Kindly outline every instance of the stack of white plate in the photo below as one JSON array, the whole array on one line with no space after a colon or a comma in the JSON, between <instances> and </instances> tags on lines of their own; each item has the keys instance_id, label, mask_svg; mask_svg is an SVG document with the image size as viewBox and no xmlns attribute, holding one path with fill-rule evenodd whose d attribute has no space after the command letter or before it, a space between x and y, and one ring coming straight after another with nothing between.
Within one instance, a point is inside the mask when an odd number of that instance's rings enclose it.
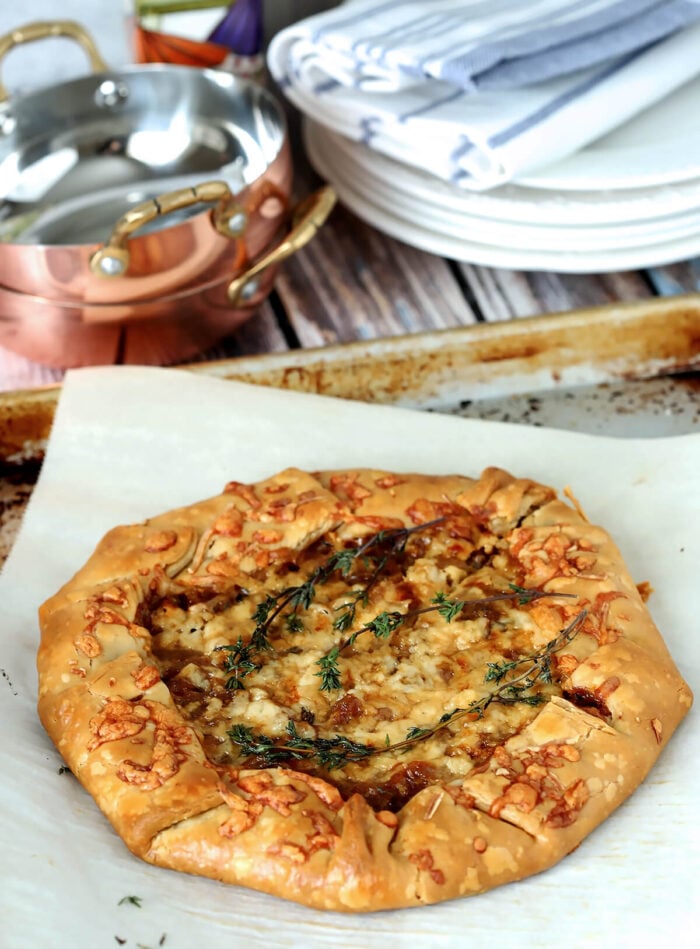
<instances>
[{"instance_id":1,"label":"stack of white plate","mask_svg":"<svg viewBox=\"0 0 700 949\"><path fill-rule=\"evenodd\" d=\"M518 269L580 273L618 271L673 263L700 254L700 77L623 126L574 155L514 183L478 194L455 187L306 120L305 139L308 155L316 170L333 185L342 201L365 221L402 241L435 254L482 265Z\"/></svg>"}]
</instances>

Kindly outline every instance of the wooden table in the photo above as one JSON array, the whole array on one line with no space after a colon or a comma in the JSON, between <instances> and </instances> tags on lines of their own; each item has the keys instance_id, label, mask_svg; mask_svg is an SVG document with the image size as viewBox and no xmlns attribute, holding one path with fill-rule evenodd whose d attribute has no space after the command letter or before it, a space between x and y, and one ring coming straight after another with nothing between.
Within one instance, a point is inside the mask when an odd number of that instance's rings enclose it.
<instances>
[{"instance_id":1,"label":"wooden table","mask_svg":"<svg viewBox=\"0 0 700 949\"><path fill-rule=\"evenodd\" d=\"M495 269L444 259L416 249L375 230L339 204L317 238L282 267L272 292L255 317L214 349L202 354L201 359L216 359L321 346L510 319L610 303L640 300L700 290L700 259L653 269L621 273L572 275ZM63 372L33 364L16 355L0 349L0 390L19 389L59 381ZM297 143L297 189L302 195L320 184L320 180L305 164Z\"/></svg>"}]
</instances>

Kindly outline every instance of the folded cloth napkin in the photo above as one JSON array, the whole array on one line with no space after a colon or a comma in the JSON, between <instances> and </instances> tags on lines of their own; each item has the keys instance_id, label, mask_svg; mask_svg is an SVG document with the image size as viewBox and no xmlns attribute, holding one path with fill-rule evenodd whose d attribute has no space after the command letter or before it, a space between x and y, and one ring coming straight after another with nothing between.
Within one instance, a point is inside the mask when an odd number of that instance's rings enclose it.
<instances>
[{"instance_id":1,"label":"folded cloth napkin","mask_svg":"<svg viewBox=\"0 0 700 949\"><path fill-rule=\"evenodd\" d=\"M507 182L573 153L656 102L700 72L700 7L700 0L576 0L388 0L350 0L339 7L292 25L273 38L268 53L269 68L289 99L304 112L339 133L466 188L480 190Z\"/></svg>"}]
</instances>

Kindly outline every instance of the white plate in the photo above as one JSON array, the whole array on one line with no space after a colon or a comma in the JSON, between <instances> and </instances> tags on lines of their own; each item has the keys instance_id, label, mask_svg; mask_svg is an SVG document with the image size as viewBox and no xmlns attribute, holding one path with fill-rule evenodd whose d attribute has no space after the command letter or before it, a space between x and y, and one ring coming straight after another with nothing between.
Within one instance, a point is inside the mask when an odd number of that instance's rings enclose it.
<instances>
[{"instance_id":1,"label":"white plate","mask_svg":"<svg viewBox=\"0 0 700 949\"><path fill-rule=\"evenodd\" d=\"M595 190L569 193L509 185L482 193L469 192L451 185L423 172L382 155L363 144L354 142L306 119L304 124L315 136L318 152L342 153L355 169L355 181L370 177L410 196L436 206L502 222L578 227L650 220L700 208L700 176L674 185L618 191Z\"/></svg>"},{"instance_id":2,"label":"white plate","mask_svg":"<svg viewBox=\"0 0 700 949\"><path fill-rule=\"evenodd\" d=\"M652 245L665 241L692 236L700 232L700 207L654 220L596 226L547 225L493 220L467 213L460 207L440 206L395 187L393 183L376 178L353 162L351 153L343 152L334 141L324 136L316 125L306 130L307 143L310 138L316 155L321 155L326 167L333 170L335 176L380 209L403 218L418 222L420 226L456 238L477 235L479 243L546 251L605 251Z\"/></svg>"},{"instance_id":3,"label":"white plate","mask_svg":"<svg viewBox=\"0 0 700 949\"><path fill-rule=\"evenodd\" d=\"M655 186L688 180L700 176L700 77L697 77L615 130L568 158L518 179L518 184L546 189L577 190L594 188L623 189Z\"/></svg>"},{"instance_id":4,"label":"white plate","mask_svg":"<svg viewBox=\"0 0 700 949\"><path fill-rule=\"evenodd\" d=\"M437 255L484 266L530 271L545 271L567 273L593 273L614 272L663 265L687 259L700 253L700 231L690 236L661 241L648 246L601 251L541 250L484 243L446 234L415 222L415 217L404 216L398 208L393 212L380 207L358 189L355 181L347 181L317 147L312 135L307 135L306 145L310 160L317 171L333 185L341 201L366 222L386 233L408 244Z\"/></svg>"},{"instance_id":5,"label":"white plate","mask_svg":"<svg viewBox=\"0 0 700 949\"><path fill-rule=\"evenodd\" d=\"M419 224L435 232L460 239L466 236L475 238L481 243L509 247L513 250L531 249L546 252L615 252L620 250L656 246L661 242L700 235L700 209L670 218L661 224L657 222L595 228L560 228L492 221L458 212L435 208L393 192L384 185L378 186L369 180L354 189L379 208ZM338 169L337 173L352 187L354 181Z\"/></svg>"}]
</instances>

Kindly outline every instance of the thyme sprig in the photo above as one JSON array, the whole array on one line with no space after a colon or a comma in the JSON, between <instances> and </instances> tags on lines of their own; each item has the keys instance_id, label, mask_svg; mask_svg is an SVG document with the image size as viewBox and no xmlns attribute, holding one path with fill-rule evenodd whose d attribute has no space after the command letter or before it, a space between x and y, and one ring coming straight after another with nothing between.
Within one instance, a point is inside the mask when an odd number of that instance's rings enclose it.
<instances>
[{"instance_id":1,"label":"thyme sprig","mask_svg":"<svg viewBox=\"0 0 700 949\"><path fill-rule=\"evenodd\" d=\"M319 672L314 674L322 679L319 691L333 691L341 689L342 683L338 661L337 663L340 647L336 646L318 660Z\"/></svg>"},{"instance_id":2,"label":"thyme sprig","mask_svg":"<svg viewBox=\"0 0 700 949\"><path fill-rule=\"evenodd\" d=\"M253 647L250 643L244 644L240 636L235 644L216 647L217 650L226 652L223 670L231 674L225 683L226 690L238 690L246 688L242 680L261 667L253 660Z\"/></svg>"},{"instance_id":3,"label":"thyme sprig","mask_svg":"<svg viewBox=\"0 0 700 949\"><path fill-rule=\"evenodd\" d=\"M443 516L410 528L400 528L381 531L371 537L355 551L346 551L352 558L344 574L349 573L352 562L359 557L369 561L367 554L371 547L379 546L390 547L377 560L369 579L359 588L350 592L347 600L335 609L339 614L333 622L333 628L341 632L348 630L355 621L356 611L359 605L366 606L369 601L369 594L379 579L391 555L397 556L403 553L409 537L413 534L444 522L447 519Z\"/></svg>"},{"instance_id":4,"label":"thyme sprig","mask_svg":"<svg viewBox=\"0 0 700 949\"><path fill-rule=\"evenodd\" d=\"M317 585L325 582L338 570L342 576L347 576L356 560L365 557L370 549L377 546L389 545L390 553L399 554L404 550L409 537L413 534L443 522L446 518L442 517L410 528L404 527L377 532L356 548L347 548L336 551L312 571L311 575L301 584L286 588L276 595L268 595L258 606L253 616L256 626L251 637L251 642L258 650L270 650L269 634L271 625L287 606L291 606L293 615L299 609L309 609L315 598ZM363 596L367 596L387 562L389 553L382 556L364 589Z\"/></svg>"},{"instance_id":5,"label":"thyme sprig","mask_svg":"<svg viewBox=\"0 0 700 949\"><path fill-rule=\"evenodd\" d=\"M551 656L574 639L587 615L587 610L583 609L574 618L553 640L549 641L541 652L524 657L516 662L502 664L513 668L519 664L529 664L523 672L512 678L506 678L508 671L503 672L495 689L463 708L455 708L441 717L436 724L425 728L410 728L404 741L391 745L392 750L401 750L412 745L418 740L424 740L438 732L448 725L467 716L475 716L475 720L482 718L488 707L495 702L506 704L514 704L518 702L530 705L543 704L547 699L540 693L534 693L530 691L538 682L552 683ZM490 673L495 664L489 663L485 678L486 682L494 680Z\"/></svg>"},{"instance_id":6,"label":"thyme sprig","mask_svg":"<svg viewBox=\"0 0 700 949\"><path fill-rule=\"evenodd\" d=\"M270 737L256 732L250 727L243 725L235 725L227 733L234 743L240 746L242 755L259 757L267 766L279 764L292 760L313 759L322 767L332 770L353 761L361 760L376 753L377 749L373 746L356 742L345 736L337 734L329 738L305 738L298 734L295 723L290 720L287 726L287 738L281 743Z\"/></svg>"},{"instance_id":7,"label":"thyme sprig","mask_svg":"<svg viewBox=\"0 0 700 949\"><path fill-rule=\"evenodd\" d=\"M235 644L216 647L215 651L227 652L223 668L225 672L232 673L226 681L225 688L229 690L245 689L244 679L261 666L256 660L258 653L273 651L270 636L272 624L286 609L291 608L286 615L287 627L290 632L301 632L304 626L297 611L309 608L315 599L317 585L326 582L338 570L342 576L347 576L358 558L367 558L369 549L379 546L385 549L368 581L360 591L353 591L350 601L339 608L347 611L336 620L337 628L347 628L352 624L358 602L367 602L370 590L378 579L390 556L402 553L411 535L443 522L446 518L442 517L411 527L396 528L378 532L356 547L337 550L315 569L303 583L288 587L274 595L268 594L257 606L252 617L255 625L249 641L243 644L241 636ZM336 680L331 669L327 682L331 683ZM340 688L339 683L331 688Z\"/></svg>"},{"instance_id":8,"label":"thyme sprig","mask_svg":"<svg viewBox=\"0 0 700 949\"><path fill-rule=\"evenodd\" d=\"M514 584L509 584L511 591L473 599L450 599L445 592L441 591L436 594L430 605L409 610L404 613L397 610L382 612L333 647L317 661L320 671L314 674L322 679L320 691L331 691L341 688L342 683L340 671L337 661L340 653L354 644L359 636L366 632L372 632L377 639L389 639L396 630L407 622L423 614L437 611L449 624L471 607L502 601L516 600L519 606L547 597L574 597L570 594L523 588Z\"/></svg>"},{"instance_id":9,"label":"thyme sprig","mask_svg":"<svg viewBox=\"0 0 700 949\"><path fill-rule=\"evenodd\" d=\"M314 761L322 767L332 770L354 762L391 751L403 751L435 735L448 726L467 717L474 721L481 719L492 704L497 703L511 705L517 703L535 706L548 701L545 695L531 690L539 683L552 682L551 657L575 638L587 615L587 610L583 608L566 627L539 652L508 663L499 664L489 663L484 682L497 681L496 687L465 707L457 707L443 714L436 723L426 726L412 726L402 741L391 743L387 740L381 746L359 743L339 734L325 738L305 738L299 735L295 723L290 720L287 726L287 739L281 740L256 732L246 725L235 725L227 732L232 742L240 747L242 756L257 756L266 767L294 760ZM509 674L519 665L527 665L523 671L513 677Z\"/></svg>"}]
</instances>

